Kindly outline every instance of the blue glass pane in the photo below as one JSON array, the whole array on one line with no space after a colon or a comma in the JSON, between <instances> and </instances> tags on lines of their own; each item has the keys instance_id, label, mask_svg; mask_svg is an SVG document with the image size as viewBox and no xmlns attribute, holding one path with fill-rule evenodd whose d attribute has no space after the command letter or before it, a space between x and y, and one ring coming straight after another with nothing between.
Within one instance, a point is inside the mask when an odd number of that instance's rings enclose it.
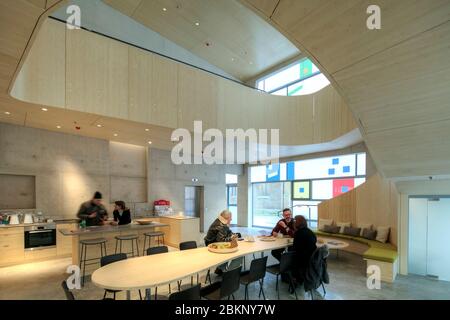
<instances>
[{"instance_id":1,"label":"blue glass pane","mask_svg":"<svg viewBox=\"0 0 450 320\"><path fill-rule=\"evenodd\" d=\"M328 168L328 174L330 175L334 175L335 173L335 169L334 168L330 168L329 170Z\"/></svg>"},{"instance_id":2,"label":"blue glass pane","mask_svg":"<svg viewBox=\"0 0 450 320\"><path fill-rule=\"evenodd\" d=\"M339 163L339 158L333 158L332 161L333 166L334 165L338 165Z\"/></svg>"},{"instance_id":3,"label":"blue glass pane","mask_svg":"<svg viewBox=\"0 0 450 320\"><path fill-rule=\"evenodd\" d=\"M344 166L343 169L343 173L349 173L350 171L350 166Z\"/></svg>"}]
</instances>

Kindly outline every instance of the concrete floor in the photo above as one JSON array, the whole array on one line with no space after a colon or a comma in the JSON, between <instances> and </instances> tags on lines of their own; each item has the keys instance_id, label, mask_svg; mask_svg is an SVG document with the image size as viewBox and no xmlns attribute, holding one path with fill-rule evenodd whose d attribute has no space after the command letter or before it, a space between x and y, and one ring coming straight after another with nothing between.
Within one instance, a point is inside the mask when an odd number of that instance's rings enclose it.
<instances>
[{"instance_id":1,"label":"concrete floor","mask_svg":"<svg viewBox=\"0 0 450 320\"><path fill-rule=\"evenodd\" d=\"M338 260L333 253L329 259L328 268L330 279L330 284L326 286L327 293L324 299L338 300L351 299L450 299L450 282L439 281L419 276L399 276L393 284L382 283L381 290L370 290L366 288L365 264L361 257L347 252L340 252ZM71 263L71 259L61 259L43 262L0 268L0 299L17 299L21 300L30 299L66 299L61 286L61 282L67 278L66 269ZM103 298L103 291L88 281L83 289L74 291L76 299L98 300ZM267 299L277 299L275 288L275 276L267 274L265 280L264 287ZM281 282L281 299L296 299L287 292L287 285ZM250 299L258 299L258 286L254 284L250 286ZM243 286L235 295L237 299L243 299L244 293ZM167 286L158 288L158 294L167 294ZM125 293L118 293L117 299L125 299ZM132 299L138 299L138 292L132 292ZM301 299L305 298L303 294L298 290ZM311 299L308 292L305 299ZM183 283L191 282L187 279ZM172 288L177 287L174 283Z\"/></svg>"}]
</instances>

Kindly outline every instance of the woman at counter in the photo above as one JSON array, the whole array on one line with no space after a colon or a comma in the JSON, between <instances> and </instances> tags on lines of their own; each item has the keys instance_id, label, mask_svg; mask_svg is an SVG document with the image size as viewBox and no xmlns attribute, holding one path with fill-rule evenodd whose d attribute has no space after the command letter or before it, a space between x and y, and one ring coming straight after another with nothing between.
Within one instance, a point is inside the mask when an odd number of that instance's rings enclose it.
<instances>
[{"instance_id":1,"label":"woman at counter","mask_svg":"<svg viewBox=\"0 0 450 320\"><path fill-rule=\"evenodd\" d=\"M119 225L123 225L130 224L131 222L131 215L130 211L126 206L124 201L115 201L115 205L113 213L114 221Z\"/></svg>"}]
</instances>

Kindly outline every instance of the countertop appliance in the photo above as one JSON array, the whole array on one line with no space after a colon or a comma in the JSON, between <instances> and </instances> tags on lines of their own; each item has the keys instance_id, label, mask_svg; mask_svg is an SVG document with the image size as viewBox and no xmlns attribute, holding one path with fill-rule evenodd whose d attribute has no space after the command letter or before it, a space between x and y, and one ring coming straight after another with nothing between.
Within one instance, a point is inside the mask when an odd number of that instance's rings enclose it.
<instances>
[{"instance_id":1,"label":"countertop appliance","mask_svg":"<svg viewBox=\"0 0 450 320\"><path fill-rule=\"evenodd\" d=\"M24 222L22 223L26 224L29 224L34 223L34 214L30 213L26 213L24 216Z\"/></svg>"},{"instance_id":2,"label":"countertop appliance","mask_svg":"<svg viewBox=\"0 0 450 320\"><path fill-rule=\"evenodd\" d=\"M47 249L48 248L56 247L56 223L46 223L44 224L34 225L25 227L24 231L24 236L25 250Z\"/></svg>"},{"instance_id":3,"label":"countertop appliance","mask_svg":"<svg viewBox=\"0 0 450 320\"><path fill-rule=\"evenodd\" d=\"M9 219L9 224L13 225L18 224L20 224L20 214L13 213L8 215Z\"/></svg>"}]
</instances>

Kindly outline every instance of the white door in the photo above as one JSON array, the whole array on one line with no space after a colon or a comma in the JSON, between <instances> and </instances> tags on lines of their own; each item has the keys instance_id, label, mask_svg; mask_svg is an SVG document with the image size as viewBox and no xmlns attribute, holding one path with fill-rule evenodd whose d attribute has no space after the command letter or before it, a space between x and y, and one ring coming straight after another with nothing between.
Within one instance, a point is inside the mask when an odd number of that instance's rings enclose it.
<instances>
[{"instance_id":1,"label":"white door","mask_svg":"<svg viewBox=\"0 0 450 320\"><path fill-rule=\"evenodd\" d=\"M427 273L427 230L428 198L411 198L409 201L409 227L408 272L412 274L416 274L425 276Z\"/></svg>"},{"instance_id":2,"label":"white door","mask_svg":"<svg viewBox=\"0 0 450 320\"><path fill-rule=\"evenodd\" d=\"M440 198L438 201L428 201L428 222L427 243L427 274L430 275L437 276L441 280L450 281L450 199L446 198Z\"/></svg>"}]
</instances>

